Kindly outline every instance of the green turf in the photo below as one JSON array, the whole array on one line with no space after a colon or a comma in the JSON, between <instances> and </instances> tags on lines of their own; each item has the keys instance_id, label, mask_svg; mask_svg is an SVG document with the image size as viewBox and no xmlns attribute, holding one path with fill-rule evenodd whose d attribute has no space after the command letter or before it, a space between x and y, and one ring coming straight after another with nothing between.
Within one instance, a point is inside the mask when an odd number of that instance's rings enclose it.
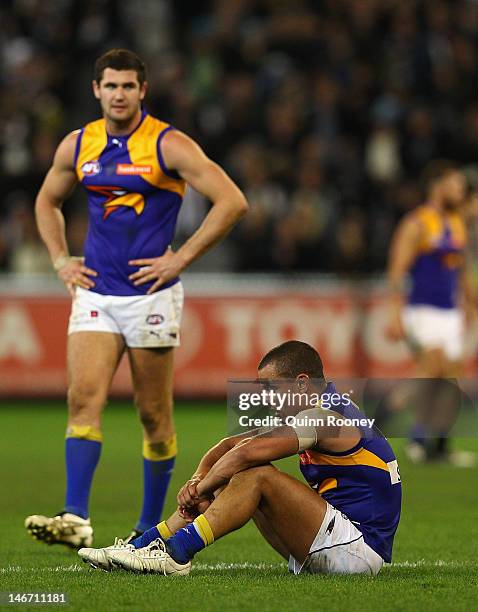
<instances>
[{"instance_id":1,"label":"green turf","mask_svg":"<svg viewBox=\"0 0 478 612\"><path fill-rule=\"evenodd\" d=\"M478 470L461 470L444 465L412 466L399 454L404 485L403 514L394 549L394 566L385 568L377 578L355 577L289 576L279 556L264 543L251 525L221 540L197 556L190 577L170 579L155 576L132 575L124 572L107 573L91 570L78 560L75 552L59 547L50 547L29 539L23 527L24 516L34 513L56 513L62 506L64 476L63 451L64 412L58 405L38 404L13 404L0 407L2 433L0 449L1 491L1 532L0 591L66 591L72 610L259 610L264 611L315 610L473 610L477 606ZM97 546L110 544L114 535L126 535L136 520L141 498L141 433L133 409L113 403L105 414L105 443L92 494L91 515L94 522ZM225 434L226 417L224 409L202 404L179 405L176 410L180 452L167 506L168 512L174 508L174 493L191 473L204 449ZM286 460L281 467L298 475L296 460ZM465 447L478 449L477 440L467 439Z\"/></svg>"}]
</instances>

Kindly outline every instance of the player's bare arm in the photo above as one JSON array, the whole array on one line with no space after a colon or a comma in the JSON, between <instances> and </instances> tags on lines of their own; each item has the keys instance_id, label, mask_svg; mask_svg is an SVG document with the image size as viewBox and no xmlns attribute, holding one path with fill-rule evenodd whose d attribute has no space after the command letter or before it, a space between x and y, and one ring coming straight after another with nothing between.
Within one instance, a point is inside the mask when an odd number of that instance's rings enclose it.
<instances>
[{"instance_id":1,"label":"player's bare arm","mask_svg":"<svg viewBox=\"0 0 478 612\"><path fill-rule=\"evenodd\" d=\"M237 435L228 437L223 439L207 451L200 461L194 473L191 477L181 488L178 493L177 498L181 498L182 502L176 511L166 521L168 527L172 532L194 520L198 513L205 511L213 497L211 494L208 499L198 503L197 487L200 481L205 477L220 458L237 445L257 434L259 430L254 430ZM187 508L195 507L193 512L188 512ZM217 491L213 492L217 495Z\"/></svg>"},{"instance_id":2,"label":"player's bare arm","mask_svg":"<svg viewBox=\"0 0 478 612\"><path fill-rule=\"evenodd\" d=\"M460 283L463 299L463 308L466 320L468 324L472 323L478 317L478 298L472 271L469 259L465 257L460 277Z\"/></svg>"},{"instance_id":3,"label":"player's bare arm","mask_svg":"<svg viewBox=\"0 0 478 612\"><path fill-rule=\"evenodd\" d=\"M388 271L387 273L390 296L390 319L387 333L391 339L398 340L404 338L404 332L401 320L401 312L404 304L403 299L405 278L412 265L417 255L417 250L421 232L421 227L419 222L413 213L405 217L399 225L393 237L390 251Z\"/></svg>"},{"instance_id":4,"label":"player's bare arm","mask_svg":"<svg viewBox=\"0 0 478 612\"><path fill-rule=\"evenodd\" d=\"M38 228L41 236L49 252L55 268L72 295L75 284L87 289L94 286L94 281L89 277L97 275L95 271L84 266L82 259L69 257L65 233L65 223L62 208L64 201L70 196L76 185L77 179L73 165L74 153L79 132L75 131L66 136L60 144L56 152L52 166L46 176L36 200L35 211Z\"/></svg>"},{"instance_id":5,"label":"player's bare arm","mask_svg":"<svg viewBox=\"0 0 478 612\"><path fill-rule=\"evenodd\" d=\"M197 499L197 486L201 480L205 478L214 465L227 453L232 449L258 433L258 430L254 430L245 433L225 438L209 449L200 461L194 473L188 481L181 488L178 494L184 502L183 506L190 504Z\"/></svg>"},{"instance_id":6,"label":"player's bare arm","mask_svg":"<svg viewBox=\"0 0 478 612\"><path fill-rule=\"evenodd\" d=\"M234 474L253 467L267 464L275 460L295 455L301 450L309 448L315 448L323 451L342 452L348 450L356 445L362 436L356 427L342 427L332 428L328 426L307 427L299 430L288 426L282 426L272 429L268 432L244 439L232 448L217 461L205 477L196 485L196 500L210 495L217 489L227 484ZM194 499L188 499L181 490L177 500L180 506L194 503ZM315 416L319 418L324 411L314 410ZM325 415L341 416L329 410Z\"/></svg>"},{"instance_id":7,"label":"player's bare arm","mask_svg":"<svg viewBox=\"0 0 478 612\"><path fill-rule=\"evenodd\" d=\"M169 250L163 255L157 258L132 260L128 263L133 266L143 266L140 270L129 276L136 286L155 280L148 293L153 293L164 283L180 274L190 264L223 239L242 216L247 212L248 206L245 198L241 191L220 167L206 156L199 146L191 139L183 133L174 130L165 135L161 143L161 149L164 160L168 168L176 171L192 187L212 202L212 207L199 228L176 252Z\"/></svg>"}]
</instances>

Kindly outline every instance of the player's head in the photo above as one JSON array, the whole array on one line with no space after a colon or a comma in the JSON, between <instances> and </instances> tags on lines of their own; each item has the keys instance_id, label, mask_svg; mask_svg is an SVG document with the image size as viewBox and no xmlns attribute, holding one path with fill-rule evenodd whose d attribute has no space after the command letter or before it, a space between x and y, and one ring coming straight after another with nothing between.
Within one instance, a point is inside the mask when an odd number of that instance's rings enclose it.
<instances>
[{"instance_id":1,"label":"player's head","mask_svg":"<svg viewBox=\"0 0 478 612\"><path fill-rule=\"evenodd\" d=\"M146 93L147 87L145 66L141 59L134 53L125 49L113 49L99 57L95 62L93 86L94 95L100 102L104 116L111 121L120 124L128 124L138 112Z\"/></svg>"},{"instance_id":2,"label":"player's head","mask_svg":"<svg viewBox=\"0 0 478 612\"><path fill-rule=\"evenodd\" d=\"M259 379L290 379L305 383L306 385L309 379L324 380L323 364L319 354L312 346L304 342L294 340L283 343L270 350L261 360L258 367Z\"/></svg>"},{"instance_id":3,"label":"player's head","mask_svg":"<svg viewBox=\"0 0 478 612\"><path fill-rule=\"evenodd\" d=\"M466 196L466 192L467 188L465 176L454 162L447 160L434 160L428 164L423 173L423 182L427 193L427 197L432 201L438 202L446 208L455 208L463 203Z\"/></svg>"}]
</instances>

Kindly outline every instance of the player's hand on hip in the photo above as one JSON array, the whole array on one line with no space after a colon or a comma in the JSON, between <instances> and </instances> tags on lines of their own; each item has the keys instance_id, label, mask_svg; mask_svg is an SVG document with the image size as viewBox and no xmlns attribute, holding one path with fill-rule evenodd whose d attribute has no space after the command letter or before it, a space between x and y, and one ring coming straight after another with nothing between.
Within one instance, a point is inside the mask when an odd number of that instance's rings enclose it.
<instances>
[{"instance_id":1,"label":"player's hand on hip","mask_svg":"<svg viewBox=\"0 0 478 612\"><path fill-rule=\"evenodd\" d=\"M132 266L140 266L139 270L128 277L137 286L153 281L155 281L146 294L151 294L158 290L163 284L179 275L186 266L183 259L169 247L165 253L161 256L156 258L140 259L132 260L127 263Z\"/></svg>"},{"instance_id":2,"label":"player's hand on hip","mask_svg":"<svg viewBox=\"0 0 478 612\"><path fill-rule=\"evenodd\" d=\"M59 261L55 262L55 268L57 271L59 277L65 284L72 298L74 295L75 286L79 286L85 289L90 289L96 285L90 277L94 277L98 276L96 271L84 265L84 257L79 257L66 256Z\"/></svg>"},{"instance_id":3,"label":"player's hand on hip","mask_svg":"<svg viewBox=\"0 0 478 612\"><path fill-rule=\"evenodd\" d=\"M394 312L390 317L387 325L385 329L385 333L388 338L393 341L397 341L405 339L405 333L400 312Z\"/></svg>"}]
</instances>

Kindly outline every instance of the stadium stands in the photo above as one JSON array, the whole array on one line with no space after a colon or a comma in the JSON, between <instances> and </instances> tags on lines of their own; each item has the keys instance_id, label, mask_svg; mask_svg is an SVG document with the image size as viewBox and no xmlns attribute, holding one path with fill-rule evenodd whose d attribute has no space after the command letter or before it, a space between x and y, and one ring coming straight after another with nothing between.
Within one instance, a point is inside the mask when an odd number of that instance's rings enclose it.
<instances>
[{"instance_id":1,"label":"stadium stands","mask_svg":"<svg viewBox=\"0 0 478 612\"><path fill-rule=\"evenodd\" d=\"M58 141L65 133L99 114L89 88L91 61L105 49L115 46L132 47L148 61L151 87L147 107L194 137L226 168L244 189L252 205L251 213L217 257L203 260L202 269L253 271L313 270L352 273L382 270L389 238L397 219L420 200L417 172L435 155L452 157L467 165L478 160L478 101L473 91L477 73L478 4L472 1L412 0L405 3L395 0L271 1L201 2L193 10L190 2L161 0L138 3L49 0L22 2L1 2L0 62L2 66L0 116L0 178L3 194L0 206L0 269L20 272L48 270L49 264L33 228L31 214L34 196ZM84 198L78 193L67 208L70 243L74 252L80 252L85 223ZM188 234L207 204L195 201L199 216L186 205L179 224L178 239Z\"/></svg>"}]
</instances>

